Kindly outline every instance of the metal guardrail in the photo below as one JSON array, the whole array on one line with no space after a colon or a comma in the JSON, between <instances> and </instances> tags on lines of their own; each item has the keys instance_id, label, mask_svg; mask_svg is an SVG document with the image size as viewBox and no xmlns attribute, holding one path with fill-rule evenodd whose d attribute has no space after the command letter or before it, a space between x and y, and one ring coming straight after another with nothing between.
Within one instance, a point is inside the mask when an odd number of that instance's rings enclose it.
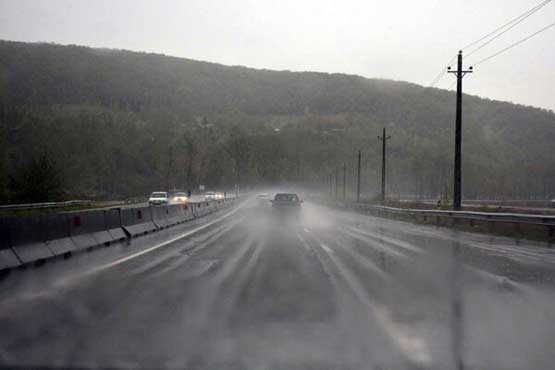
<instances>
[{"instance_id":1,"label":"metal guardrail","mask_svg":"<svg viewBox=\"0 0 555 370\"><path fill-rule=\"evenodd\" d=\"M522 222L546 225L555 225L555 216L530 214L506 213L497 212L493 213L487 212L463 211L430 210L416 209L407 209L383 206L371 205L365 205L376 209L380 209L392 212L397 212L436 216L438 215L446 217L472 219L484 221L501 222L508 222L512 223L517 222Z\"/></svg>"},{"instance_id":2,"label":"metal guardrail","mask_svg":"<svg viewBox=\"0 0 555 370\"><path fill-rule=\"evenodd\" d=\"M29 209L52 208L60 208L69 206L84 205L89 205L93 202L89 200L70 200L72 201L56 202L34 203L26 204L22 204L6 205L0 206L0 210L21 210Z\"/></svg>"},{"instance_id":3,"label":"metal guardrail","mask_svg":"<svg viewBox=\"0 0 555 370\"><path fill-rule=\"evenodd\" d=\"M34 203L24 204L0 205L0 211L22 210L31 209L59 208L67 207L69 206L90 205L94 202L90 200L69 200L71 201L55 202ZM141 196L139 197L134 197L125 199L122 203L125 204L139 204L148 202L148 197ZM234 199L236 196L229 196L225 199ZM196 203L202 203L207 202L204 200L200 200ZM194 201L189 203L195 203Z\"/></svg>"},{"instance_id":4,"label":"metal guardrail","mask_svg":"<svg viewBox=\"0 0 555 370\"><path fill-rule=\"evenodd\" d=\"M547 231L547 234L540 233L543 238L547 236L548 240L554 241L555 235L555 216L547 215L524 214L510 213L492 213L484 212L414 209L408 209L366 204L364 203L345 203L332 201L331 204L343 208L350 209L375 216L398 218L408 217L412 220L428 223L442 224L441 220L447 219L451 220L451 225L460 224L466 221L471 226L475 226L480 223L485 223L489 225L489 230L493 232L496 224L507 224L514 225L514 232L521 234L526 234L523 229L527 226L538 227L542 230Z\"/></svg>"}]
</instances>

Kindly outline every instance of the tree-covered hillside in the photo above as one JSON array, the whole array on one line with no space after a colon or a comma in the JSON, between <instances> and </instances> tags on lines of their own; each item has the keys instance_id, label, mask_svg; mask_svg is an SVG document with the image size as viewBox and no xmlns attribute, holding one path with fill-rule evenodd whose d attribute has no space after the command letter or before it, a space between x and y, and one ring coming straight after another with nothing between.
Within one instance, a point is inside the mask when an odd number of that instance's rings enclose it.
<instances>
[{"instance_id":1,"label":"tree-covered hillside","mask_svg":"<svg viewBox=\"0 0 555 370\"><path fill-rule=\"evenodd\" d=\"M28 185L29 169L46 160L44 176L55 178L63 191L47 191L39 197L45 200L60 197L91 196L111 198L141 194L152 190L174 188L189 189L203 183L213 187L238 183L248 185L286 182L323 183L336 168L346 162L351 175L357 150L363 150L363 191L372 194L379 185L380 144L376 137L385 125L392 136L389 145L389 189L391 193L436 196L451 191L455 97L452 92L406 83L339 74L258 70L241 67L232 67L160 55L80 47L0 41L0 198L3 203L37 198L36 186ZM463 109L463 189L466 197L503 197L518 198L555 196L555 115L552 111L465 96Z\"/></svg>"}]
</instances>

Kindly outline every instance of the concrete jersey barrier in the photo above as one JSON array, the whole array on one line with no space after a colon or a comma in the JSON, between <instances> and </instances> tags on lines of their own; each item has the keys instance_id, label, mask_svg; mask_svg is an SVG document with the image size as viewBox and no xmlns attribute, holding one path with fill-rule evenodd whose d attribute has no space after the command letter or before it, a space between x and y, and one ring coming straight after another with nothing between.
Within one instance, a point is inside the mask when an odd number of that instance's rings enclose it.
<instances>
[{"instance_id":1,"label":"concrete jersey barrier","mask_svg":"<svg viewBox=\"0 0 555 370\"><path fill-rule=\"evenodd\" d=\"M194 219L193 208L194 207L190 204L187 204L182 206L183 208L183 212L181 216L181 222L185 222Z\"/></svg>"},{"instance_id":2,"label":"concrete jersey barrier","mask_svg":"<svg viewBox=\"0 0 555 370\"><path fill-rule=\"evenodd\" d=\"M166 228L170 226L170 223L168 217L168 207L170 206L151 206L150 210L152 214L152 219L154 223L157 227L158 229L162 229Z\"/></svg>"},{"instance_id":3,"label":"concrete jersey barrier","mask_svg":"<svg viewBox=\"0 0 555 370\"><path fill-rule=\"evenodd\" d=\"M44 227L46 230L46 238L45 243L46 245L54 255L62 255L74 251L76 248L75 244L70 235L69 217L68 214L62 213L58 214L49 214L43 215Z\"/></svg>"},{"instance_id":4,"label":"concrete jersey barrier","mask_svg":"<svg viewBox=\"0 0 555 370\"><path fill-rule=\"evenodd\" d=\"M46 228L41 215L36 215L24 217L10 217L6 218L9 231L9 243L13 251L23 264L45 259L55 256L45 243L46 237Z\"/></svg>"},{"instance_id":5,"label":"concrete jersey barrier","mask_svg":"<svg viewBox=\"0 0 555 370\"><path fill-rule=\"evenodd\" d=\"M184 222L184 216L185 212L184 209L184 205L177 204L175 205L169 205L168 208L168 222L171 226Z\"/></svg>"},{"instance_id":6,"label":"concrete jersey barrier","mask_svg":"<svg viewBox=\"0 0 555 370\"><path fill-rule=\"evenodd\" d=\"M118 208L112 208L114 209L103 210L104 213L105 227L107 231L111 236L113 241L120 241L126 239L127 237L122 227L121 214L121 210Z\"/></svg>"},{"instance_id":7,"label":"concrete jersey barrier","mask_svg":"<svg viewBox=\"0 0 555 370\"><path fill-rule=\"evenodd\" d=\"M121 209L121 221L123 229L132 237L152 232L157 230L157 226L153 222L150 207L140 207L138 208L129 208Z\"/></svg>"},{"instance_id":8,"label":"concrete jersey barrier","mask_svg":"<svg viewBox=\"0 0 555 370\"><path fill-rule=\"evenodd\" d=\"M21 262L9 245L9 232L8 223L5 217L0 217L0 270L6 269L19 266Z\"/></svg>"},{"instance_id":9,"label":"concrete jersey barrier","mask_svg":"<svg viewBox=\"0 0 555 370\"><path fill-rule=\"evenodd\" d=\"M77 250L87 249L112 242L113 238L108 232L105 227L104 214L105 213L101 210L93 211L68 213L71 238L76 246Z\"/></svg>"},{"instance_id":10,"label":"concrete jersey barrier","mask_svg":"<svg viewBox=\"0 0 555 370\"><path fill-rule=\"evenodd\" d=\"M237 199L225 199L212 201L157 207L117 208L98 210L36 215L21 217L0 217L0 270L8 269L14 267L93 247L111 243L125 239L129 236L135 236L144 234L194 219L233 205Z\"/></svg>"}]
</instances>

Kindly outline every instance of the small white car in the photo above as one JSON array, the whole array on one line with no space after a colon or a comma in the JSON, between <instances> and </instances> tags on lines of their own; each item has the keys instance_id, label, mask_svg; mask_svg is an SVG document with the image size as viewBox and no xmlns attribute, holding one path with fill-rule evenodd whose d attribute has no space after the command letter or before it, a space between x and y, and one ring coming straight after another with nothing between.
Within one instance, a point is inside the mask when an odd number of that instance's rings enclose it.
<instances>
[{"instance_id":1,"label":"small white car","mask_svg":"<svg viewBox=\"0 0 555 370\"><path fill-rule=\"evenodd\" d=\"M207 200L213 200L217 199L217 194L214 192L209 191L204 194L204 199Z\"/></svg>"},{"instance_id":2,"label":"small white car","mask_svg":"<svg viewBox=\"0 0 555 370\"><path fill-rule=\"evenodd\" d=\"M185 204L188 202L189 198L188 198L186 193L182 192L177 192L173 195L172 202L172 203L179 204Z\"/></svg>"},{"instance_id":3,"label":"small white car","mask_svg":"<svg viewBox=\"0 0 555 370\"><path fill-rule=\"evenodd\" d=\"M149 205L167 205L168 203L168 193L166 192L153 192L150 196L148 201Z\"/></svg>"}]
</instances>

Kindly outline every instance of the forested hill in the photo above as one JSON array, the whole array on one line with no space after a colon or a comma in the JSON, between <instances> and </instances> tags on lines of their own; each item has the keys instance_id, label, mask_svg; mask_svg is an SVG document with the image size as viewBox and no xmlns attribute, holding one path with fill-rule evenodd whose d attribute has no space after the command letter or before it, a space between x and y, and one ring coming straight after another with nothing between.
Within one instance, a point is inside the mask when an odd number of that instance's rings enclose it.
<instances>
[{"instance_id":1,"label":"forested hill","mask_svg":"<svg viewBox=\"0 0 555 370\"><path fill-rule=\"evenodd\" d=\"M217 64L159 55L107 49L95 49L77 46L64 46L52 44L30 44L2 41L0 45L0 60L2 64L2 97L9 104L99 104L109 107L117 106L122 109L136 111L159 109L195 115L219 112L231 107L249 114L303 114L308 110L321 113L357 112L374 115L376 119L412 124L425 120L452 119L453 98L451 93L437 89L427 89L414 84L376 79L368 79L353 75L260 70L241 67L230 67ZM468 109L480 119L486 114L491 123L518 119L523 116L539 120L553 121L553 114L532 108L474 98L467 98Z\"/></svg>"},{"instance_id":2,"label":"forested hill","mask_svg":"<svg viewBox=\"0 0 555 370\"><path fill-rule=\"evenodd\" d=\"M278 181L316 181L334 166L351 159L354 147L367 151L365 186L370 193L375 186L376 133L386 125L394 137L391 143L392 167L391 191L435 195L449 187L454 101L454 93L407 83L341 74L258 70L242 67L232 67L163 55L50 44L34 44L0 41L0 101L1 139L0 187L3 199L23 197L14 187L21 188L25 171L47 153L60 172L60 185L64 194L127 195L156 187L191 187L203 182L215 186L225 183L256 183ZM548 196L555 191L554 169L555 115L551 111L466 96L464 101L466 196L487 196L497 192L509 196ZM274 145L271 158L262 151ZM492 178L479 177L488 172Z\"/></svg>"}]
</instances>

